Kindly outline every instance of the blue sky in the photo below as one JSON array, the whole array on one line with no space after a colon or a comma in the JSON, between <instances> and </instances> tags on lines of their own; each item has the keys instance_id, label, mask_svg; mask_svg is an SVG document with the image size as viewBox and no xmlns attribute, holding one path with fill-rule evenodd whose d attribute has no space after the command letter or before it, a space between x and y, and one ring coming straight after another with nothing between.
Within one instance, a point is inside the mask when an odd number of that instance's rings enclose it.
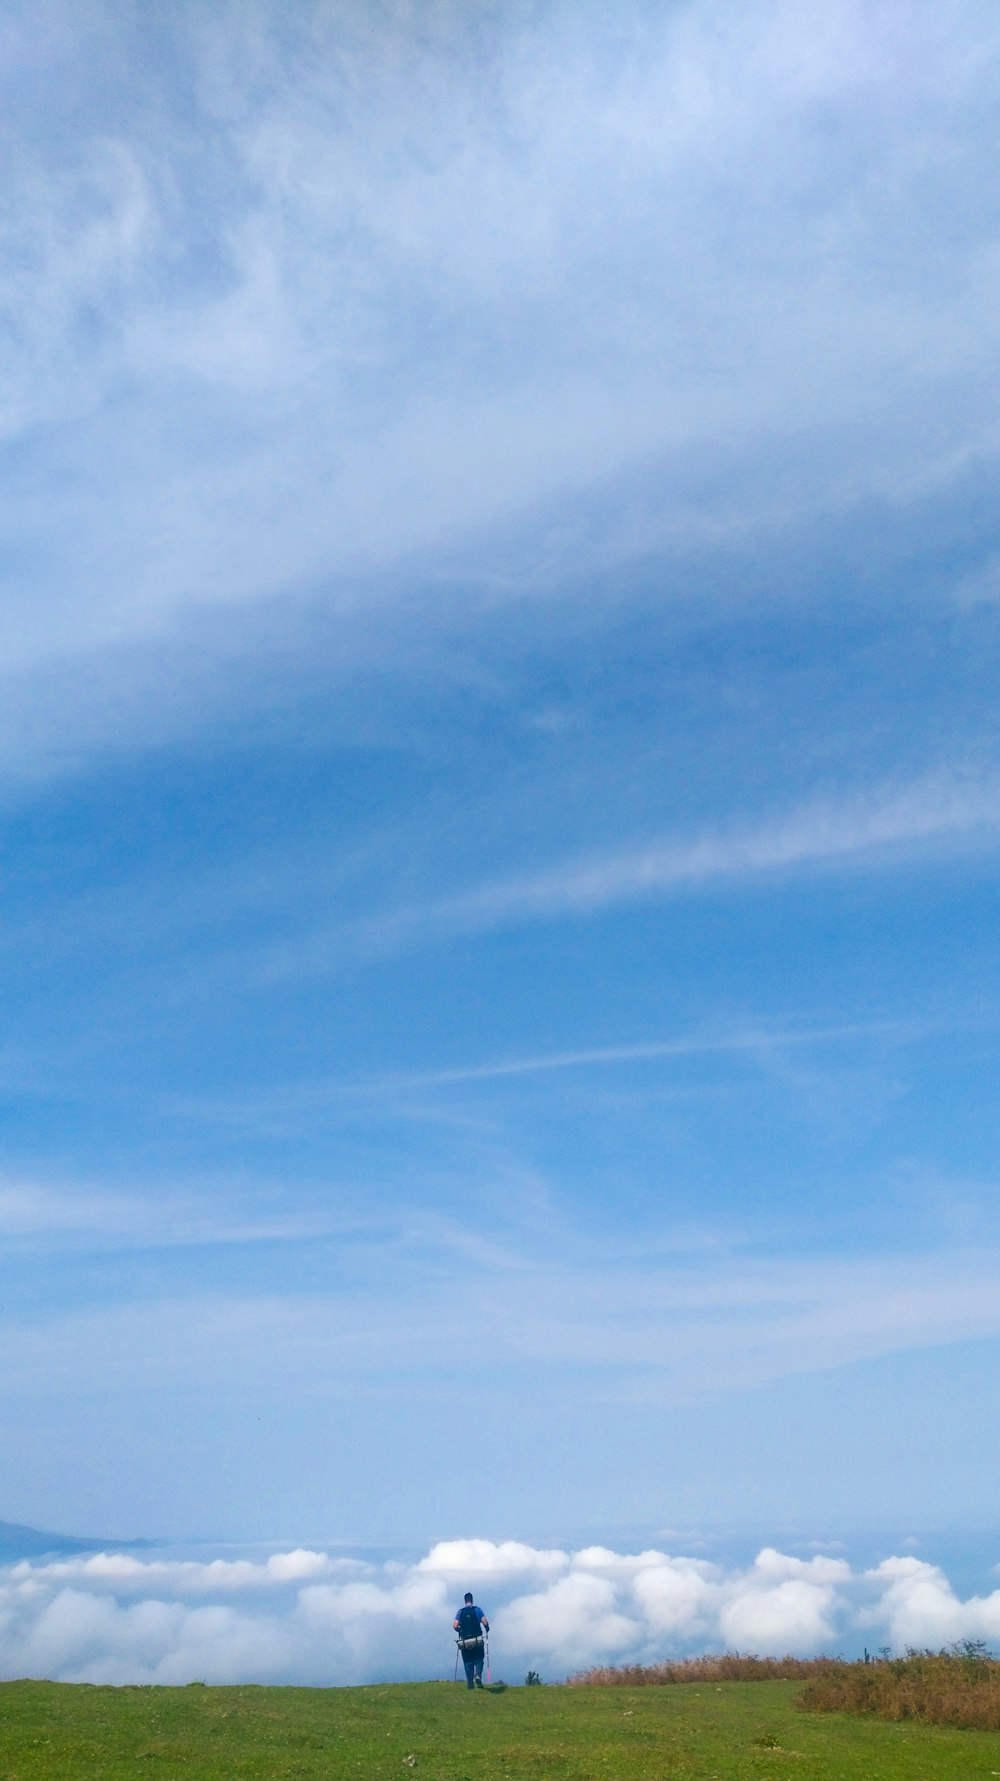
<instances>
[{"instance_id":1,"label":"blue sky","mask_svg":"<svg viewBox=\"0 0 1000 1781\"><path fill-rule=\"evenodd\" d=\"M819 1540L884 1527L887 1539L990 1524L998 1450L996 862L1000 828L996 135L1000 24L977 4L473 5L85 4L9 7L5 23L0 685L2 1257L1 1512L10 1519L88 1533L410 1545L471 1535L545 1541L692 1538L711 1525Z\"/></svg>"}]
</instances>

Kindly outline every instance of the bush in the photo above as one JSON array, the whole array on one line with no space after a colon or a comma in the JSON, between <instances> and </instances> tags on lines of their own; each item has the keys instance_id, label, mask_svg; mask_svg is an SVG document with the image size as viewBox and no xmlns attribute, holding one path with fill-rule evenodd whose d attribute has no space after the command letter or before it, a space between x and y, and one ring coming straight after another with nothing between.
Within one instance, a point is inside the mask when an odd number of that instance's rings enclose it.
<instances>
[{"instance_id":1,"label":"bush","mask_svg":"<svg viewBox=\"0 0 1000 1781\"><path fill-rule=\"evenodd\" d=\"M841 1666L841 1660L832 1658L799 1659L794 1657L766 1658L750 1654L723 1653L646 1666L634 1665L599 1667L568 1677L568 1686L635 1686L738 1681L806 1680Z\"/></svg>"},{"instance_id":2,"label":"bush","mask_svg":"<svg viewBox=\"0 0 1000 1781\"><path fill-rule=\"evenodd\" d=\"M980 1641L965 1641L940 1652L909 1650L904 1657L882 1656L856 1663L836 1665L824 1675L810 1679L797 1704L806 1710L851 1712L897 1721L909 1721L958 1727L1000 1730L1000 1664Z\"/></svg>"},{"instance_id":3,"label":"bush","mask_svg":"<svg viewBox=\"0 0 1000 1781\"><path fill-rule=\"evenodd\" d=\"M538 1686L542 1684L542 1679L539 1673L534 1670L529 1670L525 1676L524 1681L524 1686Z\"/></svg>"}]
</instances>

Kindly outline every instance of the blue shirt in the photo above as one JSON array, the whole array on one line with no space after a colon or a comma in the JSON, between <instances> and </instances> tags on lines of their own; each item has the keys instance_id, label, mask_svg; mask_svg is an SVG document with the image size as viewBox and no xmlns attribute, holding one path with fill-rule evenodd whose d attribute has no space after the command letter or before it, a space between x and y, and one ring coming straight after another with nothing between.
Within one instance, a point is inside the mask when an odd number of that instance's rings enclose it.
<instances>
[{"instance_id":1,"label":"blue shirt","mask_svg":"<svg viewBox=\"0 0 1000 1781\"><path fill-rule=\"evenodd\" d=\"M474 1604L463 1603L456 1614L455 1620L461 1626L462 1614L470 1612L476 1617L477 1627L481 1630L482 1624L485 1620L488 1628L488 1620L483 1610ZM470 1634L468 1636L475 1636Z\"/></svg>"}]
</instances>

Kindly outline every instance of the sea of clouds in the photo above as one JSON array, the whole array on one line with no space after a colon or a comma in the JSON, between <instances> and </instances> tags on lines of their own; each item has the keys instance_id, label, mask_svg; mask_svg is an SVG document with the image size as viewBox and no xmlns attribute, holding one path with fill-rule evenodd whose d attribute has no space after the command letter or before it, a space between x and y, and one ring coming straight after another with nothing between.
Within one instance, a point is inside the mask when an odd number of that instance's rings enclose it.
<instances>
[{"instance_id":1,"label":"sea of clouds","mask_svg":"<svg viewBox=\"0 0 1000 1781\"><path fill-rule=\"evenodd\" d=\"M803 1559L767 1547L743 1567L652 1549L629 1555L595 1546L573 1551L478 1539L439 1542L415 1562L373 1561L302 1548L253 1558L182 1558L111 1551L7 1566L0 1575L0 1676L105 1683L253 1682L335 1684L450 1676L455 1658L450 1622L466 1588L471 1588L491 1616L493 1673L517 1682L529 1666L553 1681L585 1666L657 1659L715 1649L807 1655L872 1647L940 1646L958 1639L1000 1639L1000 1590L962 1600L939 1567L911 1555L893 1556L866 1570L823 1552Z\"/></svg>"}]
</instances>

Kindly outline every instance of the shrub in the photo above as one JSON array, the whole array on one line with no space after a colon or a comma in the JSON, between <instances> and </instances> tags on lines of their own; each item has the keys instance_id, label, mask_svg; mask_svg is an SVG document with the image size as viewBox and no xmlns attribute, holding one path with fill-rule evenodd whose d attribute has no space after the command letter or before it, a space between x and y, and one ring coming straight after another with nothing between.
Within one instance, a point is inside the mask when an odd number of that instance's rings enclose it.
<instances>
[{"instance_id":1,"label":"shrub","mask_svg":"<svg viewBox=\"0 0 1000 1781\"><path fill-rule=\"evenodd\" d=\"M769 1658L751 1654L726 1653L696 1657L646 1666L634 1665L599 1667L568 1677L569 1686L635 1686L740 1681L806 1680L842 1665L841 1660L833 1658L798 1659L793 1657Z\"/></svg>"},{"instance_id":2,"label":"shrub","mask_svg":"<svg viewBox=\"0 0 1000 1781\"><path fill-rule=\"evenodd\" d=\"M958 1727L1000 1730L1000 1664L980 1641L966 1641L941 1652L910 1650L901 1658L885 1656L850 1664L840 1664L809 1681L797 1704L806 1710L852 1712L897 1721L905 1720Z\"/></svg>"},{"instance_id":3,"label":"shrub","mask_svg":"<svg viewBox=\"0 0 1000 1781\"><path fill-rule=\"evenodd\" d=\"M530 1669L525 1675L524 1682L524 1686L538 1686L542 1684L542 1679L539 1673L534 1670Z\"/></svg>"}]
</instances>

